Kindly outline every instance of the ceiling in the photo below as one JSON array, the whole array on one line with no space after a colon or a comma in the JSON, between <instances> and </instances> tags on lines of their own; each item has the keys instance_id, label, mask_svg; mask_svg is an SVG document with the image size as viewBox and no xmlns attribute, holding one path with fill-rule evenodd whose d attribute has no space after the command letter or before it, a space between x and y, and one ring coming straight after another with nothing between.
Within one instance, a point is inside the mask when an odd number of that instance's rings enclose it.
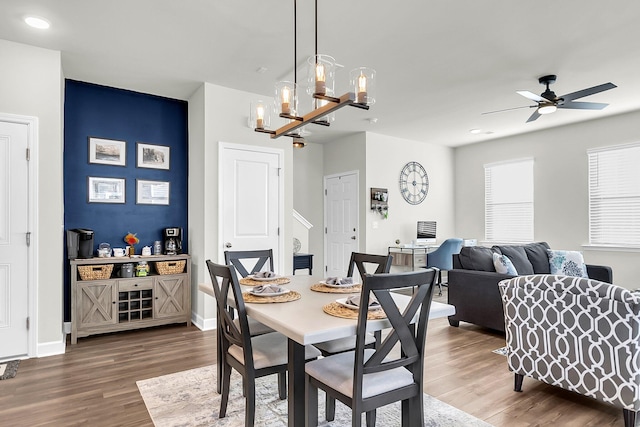
<instances>
[{"instance_id":1,"label":"ceiling","mask_svg":"<svg viewBox=\"0 0 640 427\"><path fill-rule=\"evenodd\" d=\"M311 127L308 141L323 142L348 133L365 131L451 146L456 146L578 122L640 109L640 1L611 0L606 3L580 0L540 0L533 2L506 0L471 0L443 1L319 0L318 33L319 53L331 54L342 67L337 74L336 93L346 93L349 69L364 65L377 70L377 101L368 112L350 107L339 111L331 128ZM62 51L63 75L67 78L186 100L204 81L270 97L276 80L293 79L293 0L63 0L1 0L0 5L0 39ZM611 81L619 87L581 100L611 104L602 111L561 110L530 123L525 123L533 110L526 108L486 115L482 112L532 105L515 91L524 89L538 94L544 91L537 78L547 74L558 74L557 82L550 88L560 95ZM313 0L298 0L298 65L302 65L314 51ZM48 31L36 30L25 25L22 19L27 13L44 17L52 24ZM470 129L482 129L479 135L470 134ZM300 68L298 82L307 76Z\"/></svg>"}]
</instances>

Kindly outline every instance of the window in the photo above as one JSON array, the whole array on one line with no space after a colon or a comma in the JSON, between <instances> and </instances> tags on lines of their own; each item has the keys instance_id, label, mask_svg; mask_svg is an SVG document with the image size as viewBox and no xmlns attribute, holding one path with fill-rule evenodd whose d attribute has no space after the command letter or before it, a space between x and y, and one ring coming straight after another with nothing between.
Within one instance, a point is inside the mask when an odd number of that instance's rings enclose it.
<instances>
[{"instance_id":1,"label":"window","mask_svg":"<svg viewBox=\"0 0 640 427\"><path fill-rule=\"evenodd\" d=\"M632 246L640 246L640 167L640 143L628 145L588 150L589 174L589 240L592 245Z\"/></svg>"},{"instance_id":2,"label":"window","mask_svg":"<svg viewBox=\"0 0 640 427\"><path fill-rule=\"evenodd\" d=\"M495 242L511 242L516 243L533 241L533 201L533 159L523 159L512 161L485 165L485 240Z\"/></svg>"}]
</instances>

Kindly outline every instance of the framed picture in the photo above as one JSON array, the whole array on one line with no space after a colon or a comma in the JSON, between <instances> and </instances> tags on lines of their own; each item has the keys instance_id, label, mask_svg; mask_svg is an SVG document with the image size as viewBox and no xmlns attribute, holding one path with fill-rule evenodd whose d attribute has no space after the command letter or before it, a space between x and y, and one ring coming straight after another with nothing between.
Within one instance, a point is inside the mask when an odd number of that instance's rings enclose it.
<instances>
[{"instance_id":1,"label":"framed picture","mask_svg":"<svg viewBox=\"0 0 640 427\"><path fill-rule=\"evenodd\" d=\"M125 203L125 178L92 177L88 177L88 203Z\"/></svg>"},{"instance_id":2,"label":"framed picture","mask_svg":"<svg viewBox=\"0 0 640 427\"><path fill-rule=\"evenodd\" d=\"M169 170L170 166L170 147L166 146L146 144L137 142L137 167L143 168L162 169Z\"/></svg>"},{"instance_id":3,"label":"framed picture","mask_svg":"<svg viewBox=\"0 0 640 427\"><path fill-rule=\"evenodd\" d=\"M114 140L91 137L88 137L88 143L89 163L119 166L126 166L126 141Z\"/></svg>"},{"instance_id":4,"label":"framed picture","mask_svg":"<svg viewBox=\"0 0 640 427\"><path fill-rule=\"evenodd\" d=\"M169 205L170 182L160 181L140 180L136 180L136 204Z\"/></svg>"}]
</instances>

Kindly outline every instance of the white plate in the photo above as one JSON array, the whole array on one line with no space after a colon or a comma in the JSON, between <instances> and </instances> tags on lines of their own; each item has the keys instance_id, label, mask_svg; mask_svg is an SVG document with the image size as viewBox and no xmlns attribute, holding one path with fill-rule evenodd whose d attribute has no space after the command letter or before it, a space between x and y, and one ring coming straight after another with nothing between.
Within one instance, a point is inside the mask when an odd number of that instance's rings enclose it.
<instances>
[{"instance_id":1,"label":"white plate","mask_svg":"<svg viewBox=\"0 0 640 427\"><path fill-rule=\"evenodd\" d=\"M290 292L290 290L285 288L281 288L283 289L279 292L275 293L256 293L252 290L247 291L252 295L262 297L266 297L283 295Z\"/></svg>"},{"instance_id":2,"label":"white plate","mask_svg":"<svg viewBox=\"0 0 640 427\"><path fill-rule=\"evenodd\" d=\"M339 298L341 299L337 299L336 302L337 303L347 308L354 309L352 310L357 310L360 308L347 303L347 298ZM374 307L369 307L370 312L372 310L380 309L381 307L382 306L378 305Z\"/></svg>"},{"instance_id":3,"label":"white plate","mask_svg":"<svg viewBox=\"0 0 640 427\"><path fill-rule=\"evenodd\" d=\"M275 276L267 278L261 277L255 277L252 275L247 276L247 277L253 280L260 281L273 281L278 279L282 276Z\"/></svg>"},{"instance_id":4,"label":"white plate","mask_svg":"<svg viewBox=\"0 0 640 427\"><path fill-rule=\"evenodd\" d=\"M321 280L319 283L323 284L328 287L335 288L348 288L353 287L357 285L359 285L359 283L353 283L348 285L344 285L328 284L325 280Z\"/></svg>"}]
</instances>

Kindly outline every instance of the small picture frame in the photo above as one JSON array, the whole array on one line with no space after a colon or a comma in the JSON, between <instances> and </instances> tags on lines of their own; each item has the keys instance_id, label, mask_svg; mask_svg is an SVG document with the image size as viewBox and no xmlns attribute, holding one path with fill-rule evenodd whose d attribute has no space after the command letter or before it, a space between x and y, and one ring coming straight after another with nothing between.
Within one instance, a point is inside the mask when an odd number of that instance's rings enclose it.
<instances>
[{"instance_id":1,"label":"small picture frame","mask_svg":"<svg viewBox=\"0 0 640 427\"><path fill-rule=\"evenodd\" d=\"M170 186L170 182L164 181L136 180L136 204L167 205L169 205Z\"/></svg>"},{"instance_id":2,"label":"small picture frame","mask_svg":"<svg viewBox=\"0 0 640 427\"><path fill-rule=\"evenodd\" d=\"M142 143L138 142L137 145L137 167L142 168L162 169L169 170L170 166L170 147L166 146Z\"/></svg>"},{"instance_id":3,"label":"small picture frame","mask_svg":"<svg viewBox=\"0 0 640 427\"><path fill-rule=\"evenodd\" d=\"M89 137L88 140L88 162L91 164L100 164L116 166L126 166L126 141Z\"/></svg>"},{"instance_id":4,"label":"small picture frame","mask_svg":"<svg viewBox=\"0 0 640 427\"><path fill-rule=\"evenodd\" d=\"M88 177L87 178L87 185L88 191L87 193L88 203L103 203L124 204L126 199L125 196L125 178Z\"/></svg>"}]
</instances>

